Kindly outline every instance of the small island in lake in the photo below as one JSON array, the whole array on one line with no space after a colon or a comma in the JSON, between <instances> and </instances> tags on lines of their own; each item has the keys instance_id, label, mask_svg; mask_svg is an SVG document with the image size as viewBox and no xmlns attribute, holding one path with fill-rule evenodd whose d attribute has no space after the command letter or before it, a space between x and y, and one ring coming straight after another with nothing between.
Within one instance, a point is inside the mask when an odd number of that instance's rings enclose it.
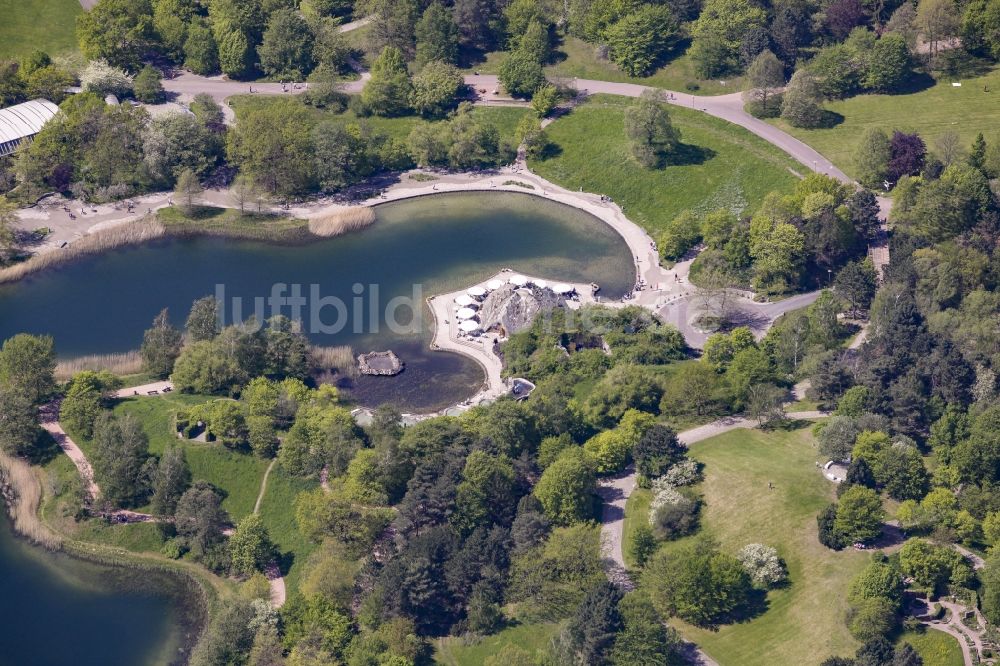
<instances>
[{"instance_id":1,"label":"small island in lake","mask_svg":"<svg viewBox=\"0 0 1000 666\"><path fill-rule=\"evenodd\" d=\"M358 356L359 369L361 373L366 375L387 376L395 376L402 372L405 366L395 353L390 350L379 352L369 352Z\"/></svg>"}]
</instances>

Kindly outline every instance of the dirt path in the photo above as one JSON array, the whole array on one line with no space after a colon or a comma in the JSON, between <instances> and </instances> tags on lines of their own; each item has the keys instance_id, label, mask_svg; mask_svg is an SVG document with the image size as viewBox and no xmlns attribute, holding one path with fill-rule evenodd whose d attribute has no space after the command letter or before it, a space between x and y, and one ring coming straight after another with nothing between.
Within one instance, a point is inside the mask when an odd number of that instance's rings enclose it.
<instances>
[{"instance_id":1,"label":"dirt path","mask_svg":"<svg viewBox=\"0 0 1000 666\"><path fill-rule=\"evenodd\" d=\"M265 495L267 486L267 482L270 475L278 460L275 457L267 468L263 477L258 495L256 499L253 511L254 514L259 514L261 504Z\"/></svg>"},{"instance_id":2,"label":"dirt path","mask_svg":"<svg viewBox=\"0 0 1000 666\"><path fill-rule=\"evenodd\" d=\"M84 482L89 500L93 503L100 495L100 489L94 478L93 469L82 450L66 433L58 421L61 403L57 400L43 405L40 411L40 426L50 434L62 450L70 459L76 467L80 476Z\"/></svg>"}]
</instances>

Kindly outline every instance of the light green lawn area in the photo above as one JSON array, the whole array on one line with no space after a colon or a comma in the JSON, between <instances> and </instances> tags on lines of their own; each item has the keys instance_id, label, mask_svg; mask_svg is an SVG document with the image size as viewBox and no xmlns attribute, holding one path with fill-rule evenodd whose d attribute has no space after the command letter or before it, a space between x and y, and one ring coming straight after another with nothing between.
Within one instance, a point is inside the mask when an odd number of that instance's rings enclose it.
<instances>
[{"instance_id":1,"label":"light green lawn area","mask_svg":"<svg viewBox=\"0 0 1000 666\"><path fill-rule=\"evenodd\" d=\"M298 106L307 109L318 120L333 118L346 123L362 121L373 128L395 138L405 141L413 127L421 121L419 116L384 117L374 116L358 118L350 109L338 114L306 105L299 99L270 96L254 96L244 95L232 97L229 102L239 118L240 113L252 108L261 108L267 106ZM473 111L475 117L483 119L495 125L500 132L503 139L514 145L516 127L525 114L530 113L530 109L515 107L476 107Z\"/></svg>"},{"instance_id":2,"label":"light green lawn area","mask_svg":"<svg viewBox=\"0 0 1000 666\"><path fill-rule=\"evenodd\" d=\"M177 440L173 427L173 416L176 410L213 399L208 397L173 394L162 396L126 398L113 407L116 415L131 415L138 419L149 439L149 449L151 454L160 455L169 444L182 442L193 479L207 481L227 494L221 505L229 514L234 523L252 511L268 462L249 454L232 451L219 444ZM93 454L92 442L77 436L72 437L90 458Z\"/></svg>"},{"instance_id":3,"label":"light green lawn area","mask_svg":"<svg viewBox=\"0 0 1000 666\"><path fill-rule=\"evenodd\" d=\"M626 566L631 569L635 568L636 564L631 552L630 544L632 543L634 533L640 525L649 524L648 518L650 505L653 497L652 491L648 489L636 488L627 501L623 527L623 556Z\"/></svg>"},{"instance_id":4,"label":"light green lawn area","mask_svg":"<svg viewBox=\"0 0 1000 666\"><path fill-rule=\"evenodd\" d=\"M592 100L551 124L546 131L556 154L544 159L531 159L530 166L536 173L568 189L607 194L624 207L625 214L655 235L671 220L684 210L706 212L721 208L741 211L755 208L765 195L772 190L790 190L796 180L790 169L795 167L790 157L742 128L695 111L672 106L669 111L672 122L680 131L683 144L674 163L660 169L644 169L632 158L624 127L624 111L633 100L615 96L597 95Z\"/></svg>"},{"instance_id":5,"label":"light green lawn area","mask_svg":"<svg viewBox=\"0 0 1000 666\"><path fill-rule=\"evenodd\" d=\"M834 552L818 543L816 517L820 509L834 499L834 487L817 471L815 441L808 427L789 432L733 431L691 446L691 457L704 464L705 480L698 489L703 493L702 532L715 538L723 550L734 554L747 543L759 542L775 547L788 566L790 581L788 587L769 592L767 612L747 622L723 627L715 632L672 621L686 638L695 642L723 666L771 666L777 664L814 664L831 655L850 656L858 646L843 622L847 610L846 591L851 580L869 560L867 554L850 550ZM627 506L626 519L642 510L641 496ZM768 481L774 484L774 490L768 490Z\"/></svg>"},{"instance_id":6,"label":"light green lawn area","mask_svg":"<svg viewBox=\"0 0 1000 666\"><path fill-rule=\"evenodd\" d=\"M951 636L942 632L929 629L921 632L913 631L907 631L901 634L896 643L908 642L913 646L923 659L923 666L963 666L964 662L962 651L957 640Z\"/></svg>"},{"instance_id":7,"label":"light green lawn area","mask_svg":"<svg viewBox=\"0 0 1000 666\"><path fill-rule=\"evenodd\" d=\"M988 138L1000 138L1000 67L985 75L961 81L961 87L953 87L951 79L943 79L931 88L909 95L861 95L850 99L827 102L825 108L844 117L843 122L830 128L809 130L793 128L780 119L769 121L811 146L848 174L854 174L853 154L865 129L878 126L890 134L894 129L911 132L916 131L922 136L929 149L933 151L935 139L946 133L953 132L958 134L966 149L980 131Z\"/></svg>"},{"instance_id":8,"label":"light green lawn area","mask_svg":"<svg viewBox=\"0 0 1000 666\"><path fill-rule=\"evenodd\" d=\"M78 0L0 0L0 58L12 58L17 59L37 49L43 50L53 56L74 53L78 48L75 32L76 18L83 11Z\"/></svg>"},{"instance_id":9,"label":"light green lawn area","mask_svg":"<svg viewBox=\"0 0 1000 666\"><path fill-rule=\"evenodd\" d=\"M294 502L299 493L314 488L317 484L317 480L306 480L287 474L280 465L276 465L268 478L266 491L260 509L260 514L271 538L278 547L284 560L290 560L290 568L285 574L286 586L289 593L297 588L303 566L308 556L316 546L302 535L298 529L294 514Z\"/></svg>"},{"instance_id":10,"label":"light green lawn area","mask_svg":"<svg viewBox=\"0 0 1000 666\"><path fill-rule=\"evenodd\" d=\"M476 644L465 645L463 639L455 637L440 638L435 641L434 662L446 666L481 666L487 657L495 655L507 645L515 645L534 655L537 651L545 649L559 628L557 622L536 624L516 625L491 636L486 637Z\"/></svg>"},{"instance_id":11,"label":"light green lawn area","mask_svg":"<svg viewBox=\"0 0 1000 666\"><path fill-rule=\"evenodd\" d=\"M599 57L595 46L574 37L567 37L557 50L556 59L564 58L555 64L548 66L546 70L547 77L571 77L618 82L625 82L658 87L678 92L692 92L703 95L714 95L741 92L743 83L742 77L720 80L701 80L695 73L693 60L685 53L679 54L650 75L643 77L631 77L624 73L612 62ZM688 88L692 84L698 87L693 90ZM677 48L685 48L683 43Z\"/></svg>"}]
</instances>

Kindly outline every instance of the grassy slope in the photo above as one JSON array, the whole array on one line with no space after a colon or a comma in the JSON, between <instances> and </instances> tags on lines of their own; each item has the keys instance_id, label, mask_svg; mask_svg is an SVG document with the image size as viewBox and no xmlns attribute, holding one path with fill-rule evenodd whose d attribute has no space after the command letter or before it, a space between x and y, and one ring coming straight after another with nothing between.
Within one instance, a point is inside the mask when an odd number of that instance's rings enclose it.
<instances>
[{"instance_id":1,"label":"grassy slope","mask_svg":"<svg viewBox=\"0 0 1000 666\"><path fill-rule=\"evenodd\" d=\"M677 623L682 633L724 666L742 666L817 663L829 655L849 655L857 648L844 623L847 585L867 561L867 555L853 551L833 552L818 543L815 516L834 497L833 488L817 471L814 439L807 428L791 432L764 433L739 429L694 445L690 455L705 464L703 531L718 540L723 550L734 553L747 543L760 542L776 547L789 566L790 586L770 593L768 612L748 622L724 627L716 632ZM769 480L776 488L768 491Z\"/></svg>"},{"instance_id":2,"label":"grassy slope","mask_svg":"<svg viewBox=\"0 0 1000 666\"><path fill-rule=\"evenodd\" d=\"M271 537L281 552L286 565L291 566L286 575L286 587L289 593L297 588L303 565L315 546L299 532L294 516L294 500L300 492L313 488L317 484L315 480L309 481L290 476L277 464L269 476L266 491L260 509L260 514Z\"/></svg>"},{"instance_id":3,"label":"grassy slope","mask_svg":"<svg viewBox=\"0 0 1000 666\"><path fill-rule=\"evenodd\" d=\"M777 119L773 123L807 143L849 174L854 173L853 154L863 132L868 127L880 127L890 133L894 129L919 132L932 151L935 139L948 132L956 132L967 149L978 132L983 132L988 140L997 134L1000 123L1000 67L986 75L962 81L962 87L953 87L951 79L945 79L925 90L907 95L861 95L850 99L828 102L824 107L844 117L843 122L831 128L810 130L796 129Z\"/></svg>"},{"instance_id":4,"label":"grassy slope","mask_svg":"<svg viewBox=\"0 0 1000 666\"><path fill-rule=\"evenodd\" d=\"M909 631L905 632L899 637L898 642L908 642L916 649L923 659L924 666L962 666L964 662L961 648L956 639L942 632L931 630L926 630L922 632Z\"/></svg>"},{"instance_id":5,"label":"grassy slope","mask_svg":"<svg viewBox=\"0 0 1000 666\"><path fill-rule=\"evenodd\" d=\"M481 642L471 645L464 645L461 638L449 637L438 639L435 643L434 661L445 666L480 666L488 656L495 655L508 644L516 645L532 654L547 647L551 638L556 634L559 624L539 624L519 625L508 628L494 635L484 638Z\"/></svg>"},{"instance_id":6,"label":"grassy slope","mask_svg":"<svg viewBox=\"0 0 1000 666\"><path fill-rule=\"evenodd\" d=\"M52 56L74 52L78 49L75 33L76 17L83 12L78 0L0 0L0 58L19 58L41 48Z\"/></svg>"},{"instance_id":7,"label":"grassy slope","mask_svg":"<svg viewBox=\"0 0 1000 666\"><path fill-rule=\"evenodd\" d=\"M531 160L531 168L541 175L569 189L608 194L625 209L626 215L654 233L685 209L707 211L719 208L744 209L754 207L768 191L790 187L796 179L789 170L795 165L785 154L743 129L695 111L674 107L669 110L672 121L679 130L689 163L669 165L662 169L648 170L640 167L631 156L623 125L624 112L631 100L615 96L597 95L593 100L553 123L547 130L550 140L558 146L556 156ZM700 149L704 158L696 157Z\"/></svg>"},{"instance_id":8,"label":"grassy slope","mask_svg":"<svg viewBox=\"0 0 1000 666\"><path fill-rule=\"evenodd\" d=\"M269 106L303 106L318 120L330 118L348 122L363 121L373 128L400 140L405 140L413 127L421 120L418 116L387 117L371 116L360 119L350 110L339 113L317 109L304 104L301 100L289 98L244 95L231 98L230 102L238 117L244 110ZM476 107L473 112L476 116L492 122L500 131L503 138L511 143L515 142L514 136L517 125L523 116L531 111L525 108L511 107Z\"/></svg>"}]
</instances>

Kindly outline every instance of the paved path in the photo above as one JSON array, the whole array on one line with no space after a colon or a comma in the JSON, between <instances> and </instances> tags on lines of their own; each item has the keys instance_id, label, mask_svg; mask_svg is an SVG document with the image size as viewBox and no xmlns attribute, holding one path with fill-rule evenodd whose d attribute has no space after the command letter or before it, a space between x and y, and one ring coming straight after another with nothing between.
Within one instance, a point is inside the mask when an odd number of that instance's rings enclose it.
<instances>
[{"instance_id":1,"label":"paved path","mask_svg":"<svg viewBox=\"0 0 1000 666\"><path fill-rule=\"evenodd\" d=\"M100 496L100 489L94 478L93 469L82 450L66 433L59 422L59 416L61 401L55 400L42 406L40 410L40 426L49 433L78 469L78 473L83 480L87 491L88 499L92 502Z\"/></svg>"},{"instance_id":2,"label":"paved path","mask_svg":"<svg viewBox=\"0 0 1000 666\"><path fill-rule=\"evenodd\" d=\"M173 391L173 386L172 382L167 380L156 382L138 386L123 388L115 392L112 397L116 399L121 399L129 397L138 396L162 395Z\"/></svg>"}]
</instances>

